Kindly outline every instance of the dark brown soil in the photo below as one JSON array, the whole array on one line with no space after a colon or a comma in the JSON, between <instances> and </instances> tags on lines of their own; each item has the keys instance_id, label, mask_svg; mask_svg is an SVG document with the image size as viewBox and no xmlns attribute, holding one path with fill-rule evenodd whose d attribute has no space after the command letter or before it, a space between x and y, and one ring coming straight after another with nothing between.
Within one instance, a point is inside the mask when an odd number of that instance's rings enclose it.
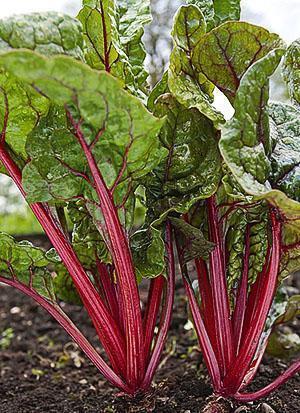
<instances>
[{"instance_id":1,"label":"dark brown soil","mask_svg":"<svg viewBox=\"0 0 300 413\"><path fill-rule=\"evenodd\" d=\"M168 342L155 382L155 387L151 394L132 400L127 399L109 386L98 372L87 360L64 332L50 316L29 299L11 288L0 286L0 334L10 326L13 330L14 338L8 343L0 342L0 405L0 413L22 413L45 412L62 413L124 413L128 412L185 413L195 413L202 412L212 391L205 372L193 333L184 329L186 317L184 298L178 298ZM300 376L298 375L271 397L263 401L238 410L240 412L272 412L269 407L277 413L300 413ZM267 384L287 366L284 362L268 358L261 366L258 379L254 382L254 388L259 388ZM93 331L83 311L74 306L66 306L67 310L72 313L74 321L78 323L93 342ZM226 407L226 412L234 412L239 406Z\"/></svg>"}]
</instances>

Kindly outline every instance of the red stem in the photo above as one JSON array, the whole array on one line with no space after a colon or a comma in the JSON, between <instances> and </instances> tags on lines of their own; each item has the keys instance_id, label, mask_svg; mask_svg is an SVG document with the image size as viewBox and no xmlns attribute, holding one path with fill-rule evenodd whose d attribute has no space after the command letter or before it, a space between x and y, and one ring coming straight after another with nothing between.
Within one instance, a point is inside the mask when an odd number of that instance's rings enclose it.
<instances>
[{"instance_id":1,"label":"red stem","mask_svg":"<svg viewBox=\"0 0 300 413\"><path fill-rule=\"evenodd\" d=\"M209 336L213 347L216 348L216 333L214 315L212 310L213 306L213 302L209 277L208 271L206 263L203 259L199 258L195 260L195 264L198 278L200 297L201 297L202 311L204 323Z\"/></svg>"},{"instance_id":2,"label":"red stem","mask_svg":"<svg viewBox=\"0 0 300 413\"><path fill-rule=\"evenodd\" d=\"M129 244L119 220L118 214L113 200L112 195L107 187L91 151L80 129L80 125L76 123L68 109L67 115L74 129L74 134L81 146L89 166L90 171L94 181L95 189L99 198L101 209L109 239L110 245L109 245L119 282L124 314L126 338L126 350L127 382L134 388L138 389L138 384L143 378L145 369L144 346L141 311L138 288Z\"/></svg>"},{"instance_id":3,"label":"red stem","mask_svg":"<svg viewBox=\"0 0 300 413\"><path fill-rule=\"evenodd\" d=\"M215 243L215 247L210 256L210 269L213 303L213 307L216 330L216 339L217 357L219 361L222 376L225 375L230 365L233 358L233 354L234 350L233 346L232 327L230 317L230 309L227 288L225 262L223 247L220 231L218 215L215 197L213 196L207 200L208 214L208 218L210 225L209 229L211 241Z\"/></svg>"},{"instance_id":4,"label":"red stem","mask_svg":"<svg viewBox=\"0 0 300 413\"><path fill-rule=\"evenodd\" d=\"M236 299L236 303L233 318L234 340L236 352L238 354L240 346L245 316L246 310L247 297L248 283L249 263L250 253L250 225L248 224L246 229L245 242L244 267L238 290Z\"/></svg>"},{"instance_id":5,"label":"red stem","mask_svg":"<svg viewBox=\"0 0 300 413\"><path fill-rule=\"evenodd\" d=\"M125 366L124 350L125 346L123 338L115 322L108 312L96 289L85 272L82 266L70 244L62 232L56 225L49 213L42 203L34 203L29 205L34 213L44 230L52 244L60 256L72 278L86 308L88 313L94 324L102 344L111 362L114 369L118 372L120 368ZM26 194L23 188L21 171L9 155L4 145L0 145L0 159L6 169L18 187L22 195L26 198Z\"/></svg>"},{"instance_id":6,"label":"red stem","mask_svg":"<svg viewBox=\"0 0 300 413\"><path fill-rule=\"evenodd\" d=\"M208 334L204 323L202 319L200 310L193 290L189 280L187 276L185 268L181 264L183 279L188 298L189 303L193 318L195 328L204 359L213 383L213 387L218 392L221 388L221 377L218 362Z\"/></svg>"},{"instance_id":7,"label":"red stem","mask_svg":"<svg viewBox=\"0 0 300 413\"><path fill-rule=\"evenodd\" d=\"M119 322L119 308L115 291L107 266L103 263L97 258L96 261L97 268L99 277L103 288L103 292L106 299L107 304L112 316L113 316L119 326L119 327L122 331L122 327Z\"/></svg>"},{"instance_id":8,"label":"red stem","mask_svg":"<svg viewBox=\"0 0 300 413\"><path fill-rule=\"evenodd\" d=\"M162 295L164 283L165 283L165 277L162 275L151 280L146 309L143 320L144 337L144 341L145 357L147 362L150 356L151 346L153 340L154 332L155 327L158 316Z\"/></svg>"},{"instance_id":9,"label":"red stem","mask_svg":"<svg viewBox=\"0 0 300 413\"><path fill-rule=\"evenodd\" d=\"M282 385L300 371L300 360L297 360L281 375L270 384L264 388L256 392L250 393L238 393L234 395L234 399L243 402L249 402L254 401L267 396L272 392Z\"/></svg>"},{"instance_id":10,"label":"red stem","mask_svg":"<svg viewBox=\"0 0 300 413\"><path fill-rule=\"evenodd\" d=\"M270 262L272 249L270 244L268 244L267 253L265 261L262 272L258 275L256 281L252 286L250 292L248 296L247 305L247 310L245 316L243 330L242 339L243 341L247 333L250 327L253 322L254 311L256 307L260 294L262 290L263 283L268 273Z\"/></svg>"},{"instance_id":11,"label":"red stem","mask_svg":"<svg viewBox=\"0 0 300 413\"><path fill-rule=\"evenodd\" d=\"M153 377L158 365L166 340L170 325L171 319L174 300L175 280L175 266L173 245L172 236L172 231L171 226L169 222L167 222L166 229L166 247L168 263L168 279L165 303L162 313L159 327L159 331L149 363L146 372L144 380L142 386L143 389L147 389L150 385L152 381Z\"/></svg>"},{"instance_id":12,"label":"red stem","mask_svg":"<svg viewBox=\"0 0 300 413\"><path fill-rule=\"evenodd\" d=\"M29 287L22 283L16 280L11 280L4 277L0 276L0 282L15 288L32 298L47 311L50 315L56 319L56 320L79 346L86 355L106 379L110 381L111 383L127 393L131 393L131 389L123 382L103 359L81 332L61 309L58 305L54 303L52 304Z\"/></svg>"},{"instance_id":13,"label":"red stem","mask_svg":"<svg viewBox=\"0 0 300 413\"><path fill-rule=\"evenodd\" d=\"M228 395L233 394L234 395L239 389L252 361L260 341L261 335L263 331L268 314L276 291L278 270L279 270L281 243L281 231L282 227L281 223L277 220L276 213L272 210L270 212L272 231L272 254L269 269L259 291L259 299L256 304L253 314L253 319L256 321L251 324L243 342L240 351L224 381L224 387L228 393Z\"/></svg>"}]
</instances>

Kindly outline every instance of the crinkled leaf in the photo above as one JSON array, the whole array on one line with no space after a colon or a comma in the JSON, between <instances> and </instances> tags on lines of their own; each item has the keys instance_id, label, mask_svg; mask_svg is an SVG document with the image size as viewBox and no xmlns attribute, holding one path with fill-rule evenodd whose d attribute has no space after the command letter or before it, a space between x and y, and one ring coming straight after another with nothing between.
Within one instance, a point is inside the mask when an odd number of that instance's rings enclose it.
<instances>
[{"instance_id":1,"label":"crinkled leaf","mask_svg":"<svg viewBox=\"0 0 300 413\"><path fill-rule=\"evenodd\" d=\"M299 241L295 247L296 248L292 248L289 250L285 251L282 257L281 261L280 278L281 280L300 270L300 250Z\"/></svg>"},{"instance_id":2,"label":"crinkled leaf","mask_svg":"<svg viewBox=\"0 0 300 413\"><path fill-rule=\"evenodd\" d=\"M227 21L234 20L239 20L240 16L240 0L187 0L187 4L194 4L198 6L202 12L205 17L207 24L209 30L218 25Z\"/></svg>"},{"instance_id":3,"label":"crinkled leaf","mask_svg":"<svg viewBox=\"0 0 300 413\"><path fill-rule=\"evenodd\" d=\"M30 49L45 55L67 54L83 61L83 45L82 26L76 19L64 14L53 12L46 12L42 13L36 13L25 15L14 16L0 20L0 52L22 48Z\"/></svg>"},{"instance_id":4,"label":"crinkled leaf","mask_svg":"<svg viewBox=\"0 0 300 413\"><path fill-rule=\"evenodd\" d=\"M36 13L27 15L13 16L0 21L0 52L3 52L15 49L24 48L30 49L46 55L66 54L81 60L83 59L83 41L81 24L75 19L71 17L60 13L50 12L44 13ZM6 111L8 111L8 118L6 136L6 142L10 147L10 149L20 167L23 166L21 159L25 161L27 157L25 150L25 144L27 136L38 122L39 118L47 113L49 104L45 98L13 76L2 70L0 72L0 87L1 91L0 106L0 121L2 130Z\"/></svg>"},{"instance_id":5,"label":"crinkled leaf","mask_svg":"<svg viewBox=\"0 0 300 413\"><path fill-rule=\"evenodd\" d=\"M162 125L162 121L153 117L145 108L140 100L130 95L122 89L122 85L107 73L94 71L87 66L70 58L61 56L48 59L29 51L16 51L0 56L1 65L42 92L55 104L61 107L67 105L77 121L81 118L81 127L88 145L93 142L98 133L99 138L93 147L93 153L107 185L111 187L118 176L118 184L114 192L116 204L120 207L120 213L126 221L132 220L134 201L130 195L135 191L135 181L150 172L159 162L164 152L159 149L159 141L156 136ZM91 208L96 200L94 190L82 177L86 172L86 162L79 144L73 133L73 129L66 121L65 115L57 108L52 108L47 117L43 118L28 140L27 150L32 160L24 169L24 182L30 202L41 201L49 201L53 199L64 200L83 195L89 199ZM25 68L30 64L32 68L30 72Z\"/></svg>"},{"instance_id":6,"label":"crinkled leaf","mask_svg":"<svg viewBox=\"0 0 300 413\"><path fill-rule=\"evenodd\" d=\"M227 21L239 20L240 18L240 14L241 10L240 3L241 0L214 0L214 6L215 16L214 14L215 25L217 26Z\"/></svg>"},{"instance_id":7,"label":"crinkled leaf","mask_svg":"<svg viewBox=\"0 0 300 413\"><path fill-rule=\"evenodd\" d=\"M0 125L1 131L3 130L6 122L6 134L5 138L6 142L15 155L25 161L27 157L25 149L25 145L27 136L33 129L39 120L39 117L46 113L48 109L48 104L47 100L30 87L17 80L13 75L9 74L3 70L0 70Z\"/></svg>"},{"instance_id":8,"label":"crinkled leaf","mask_svg":"<svg viewBox=\"0 0 300 413\"><path fill-rule=\"evenodd\" d=\"M100 70L106 70L117 74L121 74L123 70L123 64L119 59L119 52L120 46L118 37L117 16L116 6L114 0L96 0L92 1L88 0L83 0L83 7L79 13L78 18L83 27L83 33L86 47L85 56L87 63L93 68Z\"/></svg>"},{"instance_id":9,"label":"crinkled leaf","mask_svg":"<svg viewBox=\"0 0 300 413\"><path fill-rule=\"evenodd\" d=\"M280 279L283 279L293 273L300 269L300 163L300 111L296 108L286 104L278 103L272 103L269 108L270 122L273 141L273 150L271 156L271 166L272 170L270 178L270 182L275 191L269 193L272 202L276 204L284 211L285 219L283 230L283 254L281 264ZM283 192L287 197L281 196Z\"/></svg>"},{"instance_id":10,"label":"crinkled leaf","mask_svg":"<svg viewBox=\"0 0 300 413\"><path fill-rule=\"evenodd\" d=\"M300 232L300 205L298 201L299 181L298 175L300 118L297 109L285 104L273 104L267 107L268 91L268 78L273 73L281 58L282 52L280 49L272 52L252 66L245 75L238 91L235 103L235 115L225 126L220 143L221 152L225 161L234 176L245 192L253 196L257 199L266 199L281 210L284 215L283 240L284 244L280 277L283 278L300 268L299 252Z\"/></svg>"},{"instance_id":11,"label":"crinkled leaf","mask_svg":"<svg viewBox=\"0 0 300 413\"><path fill-rule=\"evenodd\" d=\"M176 45L190 54L198 42L202 35L206 34L206 23L203 15L201 11L198 7L191 5L187 6L181 6L177 12L175 17L173 26L172 33L173 38Z\"/></svg>"},{"instance_id":12,"label":"crinkled leaf","mask_svg":"<svg viewBox=\"0 0 300 413\"><path fill-rule=\"evenodd\" d=\"M247 203L251 203L253 201L253 197L247 194L240 185L235 178L232 173L229 169L226 164L222 164L223 172L222 185L219 189L218 194L218 198L220 199L220 203L232 203L232 201Z\"/></svg>"},{"instance_id":13,"label":"crinkled leaf","mask_svg":"<svg viewBox=\"0 0 300 413\"><path fill-rule=\"evenodd\" d=\"M226 249L228 253L227 275L229 288L238 286L236 281L241 277L245 263L245 252L246 232L249 231L250 249L248 277L248 283L251 284L256 280L258 274L262 271L266 257L268 245L268 235L269 231L268 222L268 207L267 203L261 201L255 202L254 198L246 193L237 181L226 165L227 164L223 164L223 172L222 185L218 188L217 197L220 208L220 218L225 224L224 231L226 234Z\"/></svg>"},{"instance_id":14,"label":"crinkled leaf","mask_svg":"<svg viewBox=\"0 0 300 413\"><path fill-rule=\"evenodd\" d=\"M146 52L142 41L142 37L144 33L144 26L152 21L152 17L150 7L150 0L118 0L119 11L120 15L119 25L120 39L121 44L127 56L136 82L138 86L142 86L147 79L148 75L144 67L144 63L146 56Z\"/></svg>"},{"instance_id":15,"label":"crinkled leaf","mask_svg":"<svg viewBox=\"0 0 300 413\"><path fill-rule=\"evenodd\" d=\"M157 99L162 95L170 92L168 86L168 71L166 71L163 75L161 79L153 88L148 98L147 105L148 108L152 113L155 109L155 104Z\"/></svg>"},{"instance_id":16,"label":"crinkled leaf","mask_svg":"<svg viewBox=\"0 0 300 413\"><path fill-rule=\"evenodd\" d=\"M284 62L283 71L284 77L288 85L290 95L292 99L300 105L300 39L292 43L287 50Z\"/></svg>"},{"instance_id":17,"label":"crinkled leaf","mask_svg":"<svg viewBox=\"0 0 300 413\"><path fill-rule=\"evenodd\" d=\"M146 55L143 44L141 40L144 30L144 25L151 21L150 4L149 0L145 1L139 0L121 1L107 0L94 0L96 1L85 0L83 3L83 8L79 13L78 17L82 24L84 29L84 35L86 46L86 60L91 67L100 70L105 70L124 81L129 87L139 89L145 81L147 77L144 67L144 62Z\"/></svg>"},{"instance_id":18,"label":"crinkled leaf","mask_svg":"<svg viewBox=\"0 0 300 413\"><path fill-rule=\"evenodd\" d=\"M193 226L186 222L182 219L171 217L170 220L172 224L176 231L176 238L179 243L183 246L183 262L186 263L196 258L208 259L210 253L214 248L214 244L206 239L200 229Z\"/></svg>"},{"instance_id":19,"label":"crinkled leaf","mask_svg":"<svg viewBox=\"0 0 300 413\"><path fill-rule=\"evenodd\" d=\"M232 173L247 194L255 195L269 191L271 187L268 181L271 171L271 163L268 155L270 155L272 143L270 137L269 118L267 108L269 93L269 78L274 72L280 61L284 50L278 49L273 51L252 66L247 72L243 78L236 97L235 104L235 113L232 119L228 121L223 130L219 146L224 159Z\"/></svg>"},{"instance_id":20,"label":"crinkled leaf","mask_svg":"<svg viewBox=\"0 0 300 413\"><path fill-rule=\"evenodd\" d=\"M205 35L201 37L194 50L192 58L192 62L195 68L199 73L203 73L209 81L210 81L224 93L231 102L233 102L243 76L249 67L258 60L265 56L269 52L274 49L282 46L282 42L278 35L271 33L265 29L245 22L229 22L221 25Z\"/></svg>"},{"instance_id":21,"label":"crinkled leaf","mask_svg":"<svg viewBox=\"0 0 300 413\"><path fill-rule=\"evenodd\" d=\"M79 259L86 269L90 269L96 267L96 257L102 262L109 263L112 261L106 246L89 213L86 207L82 201L75 203L69 203L68 208L68 212L73 224L72 237L72 244Z\"/></svg>"},{"instance_id":22,"label":"crinkled leaf","mask_svg":"<svg viewBox=\"0 0 300 413\"><path fill-rule=\"evenodd\" d=\"M62 264L57 264L55 267L55 275L53 280L53 284L54 288L57 298L65 302L72 304L81 305L82 303L79 295L74 284L72 279L70 275Z\"/></svg>"},{"instance_id":23,"label":"crinkled leaf","mask_svg":"<svg viewBox=\"0 0 300 413\"><path fill-rule=\"evenodd\" d=\"M212 0L187 0L186 3L188 4L197 6L201 11L205 19L208 31L215 27L215 22L214 18L215 16L214 5L214 1Z\"/></svg>"},{"instance_id":24,"label":"crinkled leaf","mask_svg":"<svg viewBox=\"0 0 300 413\"><path fill-rule=\"evenodd\" d=\"M63 264L61 259L54 248L47 251L46 256L50 263L50 267L52 271L53 281L53 285L55 292L57 298L67 303L81 305L81 300L73 281L70 275ZM77 241L73 235L72 244L77 255L86 270L90 273L92 266L91 262L96 259L95 254L95 249L93 250L90 249L90 245L87 246L87 251L85 256L82 250L82 245L79 244L81 240ZM87 233L85 238L89 238ZM73 216L77 216L75 212ZM88 257L88 253L92 254ZM100 235L97 236L100 238ZM94 267L95 265L93 261Z\"/></svg>"},{"instance_id":25,"label":"crinkled leaf","mask_svg":"<svg viewBox=\"0 0 300 413\"><path fill-rule=\"evenodd\" d=\"M266 256L268 244L268 217L266 208L259 206L247 209L237 209L234 213L229 216L227 223L228 230L226 237L226 242L228 253L228 257L227 276L229 288L235 286L236 281L240 278L245 264L244 260L245 248L245 239L247 228L249 228L250 246L249 266L248 277L248 283L251 284L255 282L258 274L262 271Z\"/></svg>"},{"instance_id":26,"label":"crinkled leaf","mask_svg":"<svg viewBox=\"0 0 300 413\"><path fill-rule=\"evenodd\" d=\"M10 236L4 233L0 232L0 272L1 276L11 279L15 279L29 287L31 286L36 292L48 299L52 300L55 298L51 274L50 273L47 268L49 262L45 255L45 252L39 248L35 247L27 241L17 242Z\"/></svg>"},{"instance_id":27,"label":"crinkled leaf","mask_svg":"<svg viewBox=\"0 0 300 413\"><path fill-rule=\"evenodd\" d=\"M188 6L182 6L178 11L175 17L172 33L174 41L174 47L170 59L170 64L168 74L168 84L171 92L177 99L180 103L188 108L196 108L214 122L218 125L224 121L223 115L213 107L213 93L214 85L208 81L202 73L198 73L193 66L191 58L195 47L206 31L206 25L204 17L202 13L198 7L192 5Z\"/></svg>"},{"instance_id":28,"label":"crinkled leaf","mask_svg":"<svg viewBox=\"0 0 300 413\"><path fill-rule=\"evenodd\" d=\"M140 278L153 278L163 274L165 274L165 246L162 237L161 230L150 226L149 228L140 230L134 233L130 240L130 243L137 276Z\"/></svg>"},{"instance_id":29,"label":"crinkled leaf","mask_svg":"<svg viewBox=\"0 0 300 413\"><path fill-rule=\"evenodd\" d=\"M296 108L286 104L278 103L274 103L270 105L269 113L271 121L271 130L274 143L274 149L271 156L271 173L270 180L272 187L282 191L291 198L300 202L300 111Z\"/></svg>"},{"instance_id":30,"label":"crinkled leaf","mask_svg":"<svg viewBox=\"0 0 300 413\"><path fill-rule=\"evenodd\" d=\"M168 156L149 175L145 181L148 212L148 220L162 219L171 211L186 213L196 201L210 196L216 191L220 178L220 160L217 146L216 131L212 123L195 109L188 109L179 104L170 94L164 94L157 99L156 104L155 114L167 118L160 134L161 145L168 151Z\"/></svg>"},{"instance_id":31,"label":"crinkled leaf","mask_svg":"<svg viewBox=\"0 0 300 413\"><path fill-rule=\"evenodd\" d=\"M56 107L52 107L47 116L43 117L37 126L30 135L27 141L26 150L32 161L26 165L23 171L23 180L24 188L27 193L27 198L29 202L43 201L49 201L53 199L58 199L62 201L71 199L83 193L85 180L84 182L81 177L71 173L72 169L84 173L86 165L84 157L81 152L79 143L73 139L71 134L68 130L67 125L65 111Z\"/></svg>"}]
</instances>

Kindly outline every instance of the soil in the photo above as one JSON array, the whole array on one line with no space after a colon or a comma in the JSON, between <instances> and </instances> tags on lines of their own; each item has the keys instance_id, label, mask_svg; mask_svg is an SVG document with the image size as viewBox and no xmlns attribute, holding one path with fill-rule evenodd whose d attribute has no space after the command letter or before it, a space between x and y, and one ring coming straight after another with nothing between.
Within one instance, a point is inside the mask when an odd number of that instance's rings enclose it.
<instances>
[{"instance_id":1,"label":"soil","mask_svg":"<svg viewBox=\"0 0 300 413\"><path fill-rule=\"evenodd\" d=\"M186 321L186 304L179 285L173 320L168 342L155 381L153 389L149 394L131 399L126 398L108 385L100 374L86 359L67 335L47 313L28 298L8 287L0 286L0 333L12 327L13 337L0 341L0 413L19 413L48 412L59 413L124 413L128 412L185 413L194 413L203 412L208 398L213 393L206 376L205 371L193 332L184 328ZM298 375L269 398L258 403L241 406L225 404L223 412L258 412L295 413L300 412L300 376ZM252 386L252 390L266 385L286 367L286 362L268 358L262 364L257 378ZM93 342L93 330L83 310L75 306L65 305L65 309L72 314L73 319Z\"/></svg>"}]
</instances>

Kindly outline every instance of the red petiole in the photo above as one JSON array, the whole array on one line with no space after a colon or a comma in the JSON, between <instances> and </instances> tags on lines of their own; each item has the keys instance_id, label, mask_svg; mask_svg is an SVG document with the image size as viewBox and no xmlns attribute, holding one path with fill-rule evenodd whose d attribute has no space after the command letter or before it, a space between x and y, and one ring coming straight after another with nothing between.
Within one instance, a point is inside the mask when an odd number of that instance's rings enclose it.
<instances>
[{"instance_id":1,"label":"red petiole","mask_svg":"<svg viewBox=\"0 0 300 413\"><path fill-rule=\"evenodd\" d=\"M200 305L196 298L188 274L186 265L181 262L181 270L185 287L201 349L216 393L223 396L246 402L264 397L281 385L300 370L300 362L296 361L290 368L267 387L254 393L246 393L242 391L252 380L257 370L267 344L267 337L262 338L268 314L276 292L277 284L277 279L282 250L282 221L276 209L270 207L269 216L271 234L265 263L262 271L249 291L248 280L250 253L250 224L246 227L244 254L244 266L236 293L234 308L229 308L229 293L226 278L227 259L224 249L223 236L224 220L219 218L215 196L207 200L207 211L210 241L214 242L215 246L214 250L210 253L209 266L200 258L195 259L195 264L198 278ZM183 256L181 247L177 245L179 259Z\"/></svg>"},{"instance_id":2,"label":"red petiole","mask_svg":"<svg viewBox=\"0 0 300 413\"><path fill-rule=\"evenodd\" d=\"M100 340L108 356L111 367L105 362L82 334L62 311L55 302L49 302L30 287L19 282L18 278L8 279L2 276L0 281L17 288L34 299L50 313L74 339L104 376L113 384L129 394L134 394L140 389L146 390L150 385L162 352L170 322L174 291L174 257L168 255L169 268L169 281L160 276L157 280L153 280L149 295L148 312L144 318L143 324L138 287L128 239L121 225L112 194L106 185L92 153L93 146L89 146L80 128L80 124L75 121L66 107L67 115L72 126L73 134L80 144L89 167L90 176L88 180L96 191L98 198L98 205L104 218L106 242L112 257L116 278L116 286L112 281L111 267L97 260L97 272L94 285L75 253L66 233L47 204L33 203L30 207L61 258L73 281L85 307L94 325ZM22 194L26 199L26 195L22 183L22 172L12 158L5 142L5 133L2 132L0 146L0 159ZM155 334L155 327L159 312L163 286L165 287L165 306L162 310L157 337L152 351L151 347ZM174 251L170 245L170 229L166 241L168 254L172 255Z\"/></svg>"}]
</instances>

